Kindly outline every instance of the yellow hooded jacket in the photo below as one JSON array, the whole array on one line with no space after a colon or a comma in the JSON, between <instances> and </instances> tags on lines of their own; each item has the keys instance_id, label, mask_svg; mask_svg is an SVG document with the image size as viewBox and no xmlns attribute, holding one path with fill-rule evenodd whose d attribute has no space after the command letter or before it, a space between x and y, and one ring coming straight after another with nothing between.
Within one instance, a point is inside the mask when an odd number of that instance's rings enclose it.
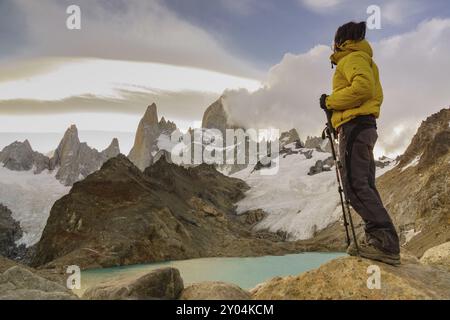
<instances>
[{"instance_id":1,"label":"yellow hooded jacket","mask_svg":"<svg viewBox=\"0 0 450 320\"><path fill-rule=\"evenodd\" d=\"M336 128L358 116L363 115L374 115L377 119L380 114L380 108L383 101L383 92L379 77L378 67L372 59L373 55L372 49L369 43L365 40L357 42L349 40L343 43L338 49L330 58L332 62L337 66L335 74L333 78L333 93L327 98L326 103L327 108L333 111L332 121L332 125Z\"/></svg>"}]
</instances>

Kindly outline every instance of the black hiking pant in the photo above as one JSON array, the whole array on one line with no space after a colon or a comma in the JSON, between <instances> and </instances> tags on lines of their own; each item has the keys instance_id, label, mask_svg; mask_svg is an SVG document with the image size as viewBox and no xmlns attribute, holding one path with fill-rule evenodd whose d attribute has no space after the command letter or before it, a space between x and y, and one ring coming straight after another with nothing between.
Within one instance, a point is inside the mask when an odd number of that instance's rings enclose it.
<instances>
[{"instance_id":1,"label":"black hiking pant","mask_svg":"<svg viewBox=\"0 0 450 320\"><path fill-rule=\"evenodd\" d=\"M345 124L339 128L339 152L342 165L340 169L345 194L351 205L361 217L365 223L365 227L366 241L381 250L386 252L395 254L399 253L399 238L391 219L383 204L380 196L375 184L375 162L373 154L373 148L378 138L375 118L372 116L360 116Z\"/></svg>"}]
</instances>

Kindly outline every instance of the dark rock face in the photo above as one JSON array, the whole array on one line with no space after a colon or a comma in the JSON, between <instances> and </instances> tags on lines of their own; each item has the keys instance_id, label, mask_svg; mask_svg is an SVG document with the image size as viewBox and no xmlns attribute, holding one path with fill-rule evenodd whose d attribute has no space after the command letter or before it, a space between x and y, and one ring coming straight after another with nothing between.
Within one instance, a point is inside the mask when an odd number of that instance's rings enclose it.
<instances>
[{"instance_id":1,"label":"dark rock face","mask_svg":"<svg viewBox=\"0 0 450 320\"><path fill-rule=\"evenodd\" d=\"M60 268L69 265L77 265L84 269L203 257L238 256L255 256L292 253L311 249L312 244L308 242L284 242L278 237L260 236L257 231L252 231L249 223L261 218L258 212L249 217L248 223L240 220L235 211L235 203L242 198L248 187L243 181L222 175L212 166L204 164L188 169L167 162L164 157L143 172L124 156L120 155L104 163L102 168L82 181L75 183L70 193L59 200L54 204L40 242L36 246L36 250L31 265Z\"/></svg>"},{"instance_id":2,"label":"dark rock face","mask_svg":"<svg viewBox=\"0 0 450 320\"><path fill-rule=\"evenodd\" d=\"M179 270L172 268L161 268L163 269L158 269L136 279L112 281L104 283L96 287L90 288L83 294L83 299L96 300L137 300L160 299L177 299L180 295L184 288L184 285Z\"/></svg>"},{"instance_id":3,"label":"dark rock face","mask_svg":"<svg viewBox=\"0 0 450 320\"><path fill-rule=\"evenodd\" d=\"M449 153L450 149L450 128L437 133L433 138L431 142L426 146L422 156L419 163L418 169L426 168L435 164L444 156Z\"/></svg>"},{"instance_id":4,"label":"dark rock face","mask_svg":"<svg viewBox=\"0 0 450 320\"><path fill-rule=\"evenodd\" d=\"M375 166L378 168L382 169L388 166L395 161L395 160L387 158L388 157L383 156L378 160L375 161Z\"/></svg>"},{"instance_id":5,"label":"dark rock face","mask_svg":"<svg viewBox=\"0 0 450 320\"><path fill-rule=\"evenodd\" d=\"M55 203L40 241L37 245L32 265L38 266L42 265L57 266L76 264L83 268L104 267L176 259L185 259L198 257L232 255L240 256L262 250L276 252L280 250L277 244L266 242L258 243L248 230L237 221L234 210L234 203L243 197L243 192L248 188L243 181L227 177L216 171L213 166L203 165L187 169L168 163L163 158L143 172L133 165L125 156L120 155L104 163L102 168L82 181L75 183L70 193Z\"/></svg>"},{"instance_id":6,"label":"dark rock face","mask_svg":"<svg viewBox=\"0 0 450 320\"><path fill-rule=\"evenodd\" d=\"M333 157L330 157L323 161L322 160L318 160L315 165L316 166L311 167L309 173L307 174L311 176L324 172L331 171L331 169L334 165L334 161Z\"/></svg>"},{"instance_id":7,"label":"dark rock face","mask_svg":"<svg viewBox=\"0 0 450 320\"><path fill-rule=\"evenodd\" d=\"M445 108L439 112L430 116L424 121L422 123L404 154L400 157L398 166L402 167L413 161L414 158L423 155L427 155L420 158L424 161L430 162L433 157L433 155L436 151L436 156L442 156L447 149L448 145L448 133L444 133L449 131L450 113L450 108Z\"/></svg>"},{"instance_id":8,"label":"dark rock face","mask_svg":"<svg viewBox=\"0 0 450 320\"><path fill-rule=\"evenodd\" d=\"M264 211L260 209L255 209L257 210L251 210L239 215L239 219L244 223L250 226L254 226L255 225L259 222L263 220L266 215Z\"/></svg>"},{"instance_id":9,"label":"dark rock face","mask_svg":"<svg viewBox=\"0 0 450 320\"><path fill-rule=\"evenodd\" d=\"M50 162L49 158L33 150L28 140L23 141L25 142L19 142L17 141L6 147L0 152L0 163L3 163L3 166L11 170L18 171L28 171L34 168L34 173L38 174L44 170L50 168Z\"/></svg>"},{"instance_id":10,"label":"dark rock face","mask_svg":"<svg viewBox=\"0 0 450 320\"><path fill-rule=\"evenodd\" d=\"M18 240L22 237L22 231L19 223L12 218L11 213L6 207L0 204L0 255L4 256L8 258L15 258L18 253L18 249L15 243Z\"/></svg>"}]
</instances>

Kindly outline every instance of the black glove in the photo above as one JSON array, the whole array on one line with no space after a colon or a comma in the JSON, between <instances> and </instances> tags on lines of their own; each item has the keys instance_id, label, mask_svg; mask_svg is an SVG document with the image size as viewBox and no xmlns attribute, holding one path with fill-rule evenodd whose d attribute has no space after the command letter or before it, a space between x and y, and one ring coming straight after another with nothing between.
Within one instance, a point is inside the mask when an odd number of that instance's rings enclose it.
<instances>
[{"instance_id":1,"label":"black glove","mask_svg":"<svg viewBox=\"0 0 450 320\"><path fill-rule=\"evenodd\" d=\"M325 94L321 94L323 95L320 98L320 106L323 110L327 110L326 102L326 98L329 96Z\"/></svg>"}]
</instances>

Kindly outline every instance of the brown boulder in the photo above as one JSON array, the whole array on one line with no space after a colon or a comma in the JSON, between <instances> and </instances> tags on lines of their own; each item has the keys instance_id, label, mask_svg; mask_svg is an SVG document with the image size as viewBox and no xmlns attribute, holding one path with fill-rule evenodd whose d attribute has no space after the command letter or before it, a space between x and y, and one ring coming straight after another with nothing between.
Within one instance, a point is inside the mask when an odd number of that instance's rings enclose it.
<instances>
[{"instance_id":1,"label":"brown boulder","mask_svg":"<svg viewBox=\"0 0 450 320\"><path fill-rule=\"evenodd\" d=\"M178 270L173 268L161 268L153 271L141 277L131 279L121 279L108 281L87 290L83 295L83 299L96 300L121 300L132 299L136 300L159 299L177 299L184 288L183 281Z\"/></svg>"}]
</instances>

